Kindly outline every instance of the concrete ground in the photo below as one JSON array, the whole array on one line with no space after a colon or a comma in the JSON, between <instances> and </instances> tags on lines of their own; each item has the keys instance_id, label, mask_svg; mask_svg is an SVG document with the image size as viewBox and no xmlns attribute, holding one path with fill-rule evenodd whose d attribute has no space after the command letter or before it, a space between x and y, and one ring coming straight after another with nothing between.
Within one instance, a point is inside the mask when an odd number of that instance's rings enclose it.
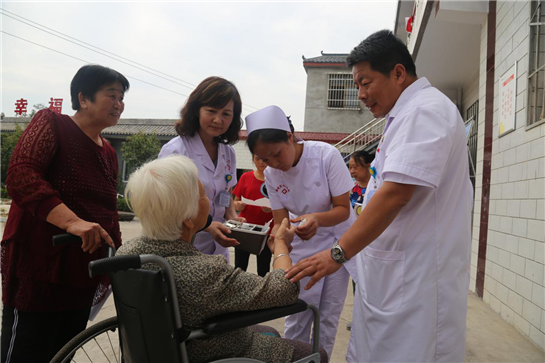
<instances>
[{"instance_id":1,"label":"concrete ground","mask_svg":"<svg viewBox=\"0 0 545 363\"><path fill-rule=\"evenodd\" d=\"M522 335L511 325L506 322L479 298L474 294L470 292L468 298L467 335L465 362L545 362L545 353ZM352 319L353 297L351 284L350 283L346 301L341 316L334 349L330 362L335 363L345 362L345 357L351 333L346 329L346 324ZM140 233L141 227L137 221L120 223L124 241L136 236ZM105 304L95 321L100 321L115 314L115 308L111 297ZM266 324L275 328L283 334L283 319L278 319ZM248 271L257 274L256 259L251 256ZM4 223L0 223L0 232L3 233ZM234 261L234 254L231 250L231 261Z\"/></svg>"}]
</instances>

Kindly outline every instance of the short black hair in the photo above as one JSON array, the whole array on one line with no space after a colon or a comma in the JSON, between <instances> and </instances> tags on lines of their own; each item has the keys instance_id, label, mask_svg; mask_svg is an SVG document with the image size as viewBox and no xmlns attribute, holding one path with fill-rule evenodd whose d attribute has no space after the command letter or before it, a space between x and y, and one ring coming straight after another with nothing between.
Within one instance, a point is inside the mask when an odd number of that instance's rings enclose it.
<instances>
[{"instance_id":1,"label":"short black hair","mask_svg":"<svg viewBox=\"0 0 545 363\"><path fill-rule=\"evenodd\" d=\"M360 166L366 166L363 164L369 164L374 160L374 156L363 150L359 150L351 154L351 158L353 158L356 164Z\"/></svg>"},{"instance_id":2,"label":"short black hair","mask_svg":"<svg viewBox=\"0 0 545 363\"><path fill-rule=\"evenodd\" d=\"M253 156L254 154L254 149L257 143L257 142L268 143L273 143L288 142L289 138L287 131L276 129L258 129L249 134L246 143ZM295 138L294 128L289 116L287 118L291 132Z\"/></svg>"},{"instance_id":3,"label":"short black hair","mask_svg":"<svg viewBox=\"0 0 545 363\"><path fill-rule=\"evenodd\" d=\"M80 93L94 103L97 91L104 86L116 83L120 83L125 93L130 87L129 81L120 73L112 69L100 65L90 64L80 68L72 80L70 87L72 109L76 111L80 111L79 93Z\"/></svg>"},{"instance_id":4,"label":"short black hair","mask_svg":"<svg viewBox=\"0 0 545 363\"><path fill-rule=\"evenodd\" d=\"M225 133L216 138L217 143L230 144L235 144L239 139L239 132L242 126L242 121L241 117L242 107L241 97L235 85L231 82L223 78L215 76L211 76L203 80L190 95L180 113L181 119L175 123L175 131L181 136L194 136L200 127L199 112L201 107L206 106L217 108L223 108L231 101L233 101L233 119L229 127Z\"/></svg>"},{"instance_id":5,"label":"short black hair","mask_svg":"<svg viewBox=\"0 0 545 363\"><path fill-rule=\"evenodd\" d=\"M397 64L402 64L405 68L406 72L411 75L416 77L416 68L413 60L405 44L389 30L380 30L370 35L351 51L346 61L348 66L351 67L360 62L369 62L371 69L388 76Z\"/></svg>"}]
</instances>

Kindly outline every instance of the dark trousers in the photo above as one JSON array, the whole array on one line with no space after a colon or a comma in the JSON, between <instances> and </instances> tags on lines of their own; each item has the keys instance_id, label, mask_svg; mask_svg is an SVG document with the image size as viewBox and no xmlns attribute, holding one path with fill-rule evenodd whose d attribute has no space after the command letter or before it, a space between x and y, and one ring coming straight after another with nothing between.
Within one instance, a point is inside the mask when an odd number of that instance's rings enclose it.
<instances>
[{"instance_id":1,"label":"dark trousers","mask_svg":"<svg viewBox=\"0 0 545 363\"><path fill-rule=\"evenodd\" d=\"M75 336L86 328L87 322L89 317L90 309L53 312L23 312L8 306L4 306L2 312L1 343L1 363L48 363L62 347Z\"/></svg>"},{"instance_id":2,"label":"dark trousers","mask_svg":"<svg viewBox=\"0 0 545 363\"><path fill-rule=\"evenodd\" d=\"M270 271L270 267L272 254L269 248L266 245L262 252L257 257L257 268L259 276L264 276ZM240 268L245 271L247 270L250 254L251 253L235 248L235 268L239 267Z\"/></svg>"}]
</instances>

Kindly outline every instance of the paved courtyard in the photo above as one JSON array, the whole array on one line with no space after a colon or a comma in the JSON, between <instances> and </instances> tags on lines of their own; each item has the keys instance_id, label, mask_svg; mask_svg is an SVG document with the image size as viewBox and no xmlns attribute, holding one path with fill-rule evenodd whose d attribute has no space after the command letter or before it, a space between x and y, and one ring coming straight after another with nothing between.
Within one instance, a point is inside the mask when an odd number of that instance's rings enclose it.
<instances>
[{"instance_id":1,"label":"paved courtyard","mask_svg":"<svg viewBox=\"0 0 545 363\"><path fill-rule=\"evenodd\" d=\"M545 362L545 353L524 337L512 326L505 321L489 307L485 304L473 293L469 293L468 300L467 335L466 362L532 362L541 363ZM351 283L349 289L340 322L335 345L331 359L331 363L340 363L345 362L345 356L350 336L350 332L346 328L346 324L352 319L353 297ZM120 223L124 241L130 239L140 234L141 227L138 221ZM115 315L115 308L111 297L105 304L103 308L93 323ZM283 319L278 319L267 324L276 328L279 332L283 333ZM256 261L252 256L250 260L248 271L257 274ZM4 223L0 223L0 232L3 233ZM231 261L234 261L234 254L231 250Z\"/></svg>"}]
</instances>

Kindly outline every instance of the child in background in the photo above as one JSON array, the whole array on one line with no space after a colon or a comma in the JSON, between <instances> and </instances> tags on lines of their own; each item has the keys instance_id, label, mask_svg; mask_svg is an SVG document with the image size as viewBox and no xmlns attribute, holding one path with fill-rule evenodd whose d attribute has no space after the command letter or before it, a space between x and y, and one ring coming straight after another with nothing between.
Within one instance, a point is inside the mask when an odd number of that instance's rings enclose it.
<instances>
[{"instance_id":1,"label":"child in background","mask_svg":"<svg viewBox=\"0 0 545 363\"><path fill-rule=\"evenodd\" d=\"M245 218L248 223L264 225L273 218L272 212L271 208L253 206L247 205L241 201L242 197L253 200L257 200L263 198L269 198L266 192L264 170L268 167L262 160L253 155L253 161L256 167L256 170L244 173L233 191L235 209L240 212L239 217ZM257 265L258 275L264 277L270 270L271 257L272 255L270 249L265 247L257 258ZM247 270L250 253L235 247L235 267L239 267L245 271ZM273 228L273 224L271 224L270 228Z\"/></svg>"},{"instance_id":2,"label":"child in background","mask_svg":"<svg viewBox=\"0 0 545 363\"><path fill-rule=\"evenodd\" d=\"M355 180L355 184L351 191L350 198L352 206L353 208L356 203L361 204L363 203L363 198L365 194L366 188L371 176L369 171L370 165L374 158L370 154L363 150L361 150L353 153L350 158L349 165L349 170L351 175Z\"/></svg>"}]
</instances>

